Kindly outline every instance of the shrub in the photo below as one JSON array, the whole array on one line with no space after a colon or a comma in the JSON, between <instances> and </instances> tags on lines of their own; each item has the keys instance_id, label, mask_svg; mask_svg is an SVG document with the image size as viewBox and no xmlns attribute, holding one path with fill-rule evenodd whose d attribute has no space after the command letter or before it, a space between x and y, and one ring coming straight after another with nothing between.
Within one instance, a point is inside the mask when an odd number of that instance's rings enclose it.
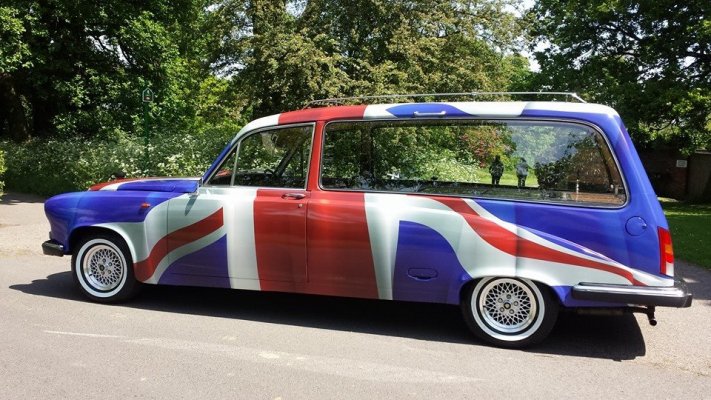
<instances>
[{"instance_id":1,"label":"shrub","mask_svg":"<svg viewBox=\"0 0 711 400\"><path fill-rule=\"evenodd\" d=\"M47 196L70 191L85 190L92 184L109 180L114 173L121 171L128 177L155 176L199 176L204 172L222 148L234 135L238 127L233 125L224 125L193 134L165 133L154 135L148 143L148 161L144 156L144 138L135 136L118 135L112 140L57 139L33 140L20 144L9 142L0 142L0 151L5 150L7 170L5 174L5 181L8 188L18 192L31 193Z\"/></svg>"}]
</instances>

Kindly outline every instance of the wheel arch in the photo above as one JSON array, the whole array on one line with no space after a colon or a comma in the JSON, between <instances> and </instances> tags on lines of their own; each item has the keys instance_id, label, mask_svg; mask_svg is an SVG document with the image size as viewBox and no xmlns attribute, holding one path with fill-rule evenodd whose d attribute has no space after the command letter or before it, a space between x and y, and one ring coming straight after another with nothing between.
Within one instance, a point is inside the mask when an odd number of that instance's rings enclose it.
<instances>
[{"instance_id":1,"label":"wheel arch","mask_svg":"<svg viewBox=\"0 0 711 400\"><path fill-rule=\"evenodd\" d=\"M490 275L484 275L473 277L463 282L459 289L456 299L458 299L458 304L461 304L466 298L470 287L476 285L478 281L484 278L491 277L514 278L528 279L536 284L540 290L546 290L551 294L553 298L557 300L560 306L564 304L564 298L561 297L561 293L554 289L555 283L552 284L543 280L538 277L533 277L517 275L509 275L503 274L499 275L494 274Z\"/></svg>"},{"instance_id":2,"label":"wheel arch","mask_svg":"<svg viewBox=\"0 0 711 400\"><path fill-rule=\"evenodd\" d=\"M131 254L131 260L134 264L136 261L136 256L134 248L126 233L121 231L99 226L81 226L73 229L70 234L68 239L69 247L69 254L74 254L77 250L77 246L83 238L101 234L111 234L119 236L126 244Z\"/></svg>"},{"instance_id":3,"label":"wheel arch","mask_svg":"<svg viewBox=\"0 0 711 400\"><path fill-rule=\"evenodd\" d=\"M107 227L95 226L85 226L73 229L68 240L72 245L71 251L72 257L71 263L72 277L79 290L92 301L103 303L115 303L124 301L131 298L140 291L141 285L134 275L135 263L132 262L128 242L122 233ZM85 262L87 255L91 261L95 255L91 254L91 250L98 247L104 247L98 251L111 251L117 258L116 262L111 262L112 266L108 273L113 276L118 273L117 280L108 283L104 281L97 282L95 274L88 272ZM121 266L121 272L116 273L115 266ZM105 254L103 264L111 256Z\"/></svg>"}]
</instances>

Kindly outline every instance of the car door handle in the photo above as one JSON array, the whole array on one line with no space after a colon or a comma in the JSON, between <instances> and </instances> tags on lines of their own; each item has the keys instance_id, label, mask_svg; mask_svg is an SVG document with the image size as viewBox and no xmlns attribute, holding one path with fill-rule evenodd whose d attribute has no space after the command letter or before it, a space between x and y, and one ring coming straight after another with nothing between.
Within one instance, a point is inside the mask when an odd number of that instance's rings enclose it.
<instances>
[{"instance_id":1,"label":"car door handle","mask_svg":"<svg viewBox=\"0 0 711 400\"><path fill-rule=\"evenodd\" d=\"M287 199L300 200L306 197L306 195L302 193L286 193L282 195L282 199Z\"/></svg>"},{"instance_id":2,"label":"car door handle","mask_svg":"<svg viewBox=\"0 0 711 400\"><path fill-rule=\"evenodd\" d=\"M416 111L413 113L415 117L443 117L447 114L445 110L438 112L424 112Z\"/></svg>"}]
</instances>

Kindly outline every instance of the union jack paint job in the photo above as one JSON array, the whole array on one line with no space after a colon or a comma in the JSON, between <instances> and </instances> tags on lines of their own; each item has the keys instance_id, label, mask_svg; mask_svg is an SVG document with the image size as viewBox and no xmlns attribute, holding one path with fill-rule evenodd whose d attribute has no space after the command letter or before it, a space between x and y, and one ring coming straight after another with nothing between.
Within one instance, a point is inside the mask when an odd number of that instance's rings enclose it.
<instances>
[{"instance_id":1,"label":"union jack paint job","mask_svg":"<svg viewBox=\"0 0 711 400\"><path fill-rule=\"evenodd\" d=\"M581 282L663 287L673 286L673 260L661 259L658 229L668 230L666 220L620 117L615 111L602 105L538 102L457 102L443 103L386 104L309 109L270 116L251 122L235 136L201 178L206 181L241 138L255 130L292 124L313 123L315 131L307 183L304 189L199 186L198 179L147 179L115 181L94 186L91 191L55 196L46 202L46 212L51 224L51 239L61 244L66 254L73 253L76 237L89 229L104 229L121 235L131 251L136 279L149 284L189 285L459 304L463 286L474 279L490 276L526 278L552 287L564 306L577 307L602 305L571 298L571 288ZM440 115L450 118L520 118L565 120L594 125L603 132L622 171L629 196L626 204L618 208L575 207L518 201L424 195L327 191L318 186L323 127L330 121L400 119ZM629 220L641 218L643 227L630 232Z\"/></svg>"}]
</instances>

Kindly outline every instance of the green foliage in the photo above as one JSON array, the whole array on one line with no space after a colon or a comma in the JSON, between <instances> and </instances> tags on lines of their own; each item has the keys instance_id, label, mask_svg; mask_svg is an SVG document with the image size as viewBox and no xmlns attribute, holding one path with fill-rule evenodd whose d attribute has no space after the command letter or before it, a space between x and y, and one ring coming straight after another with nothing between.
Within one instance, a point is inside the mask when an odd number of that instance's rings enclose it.
<instances>
[{"instance_id":1,"label":"green foliage","mask_svg":"<svg viewBox=\"0 0 711 400\"><path fill-rule=\"evenodd\" d=\"M23 20L20 16L19 10L11 7L2 6L0 9L0 74L6 74L16 70L22 67L29 67L28 56L30 56L30 49L26 42L22 41L22 36L25 32Z\"/></svg>"},{"instance_id":2,"label":"green foliage","mask_svg":"<svg viewBox=\"0 0 711 400\"><path fill-rule=\"evenodd\" d=\"M583 132L569 127L509 126L504 124L454 123L450 121L408 124L403 122L355 123L346 122L330 124L326 133L324 157L324 177L353 178L357 176L364 176L380 179L430 180L434 176L439 180L462 182L487 182L490 178L489 166L498 154L504 162L504 181L517 183L515 169L520 157L525 155L531 166L543 163L542 167L530 171L532 178L540 170L542 176L549 176L552 184L560 183L565 187L570 171L582 170L581 164L586 163L601 168L606 164L599 156L600 149L586 143L593 140ZM526 149L525 144L536 141L541 136L546 147ZM593 151L584 154L579 150L590 147ZM552 176L548 169L559 171L558 175Z\"/></svg>"},{"instance_id":3,"label":"green foliage","mask_svg":"<svg viewBox=\"0 0 711 400\"><path fill-rule=\"evenodd\" d=\"M669 224L672 236L673 246L675 257L707 268L711 268L711 249L708 245L711 240L711 230L707 229L711 222L711 206L707 205L692 204L682 203L674 201L662 201L661 203Z\"/></svg>"},{"instance_id":4,"label":"green foliage","mask_svg":"<svg viewBox=\"0 0 711 400\"><path fill-rule=\"evenodd\" d=\"M481 126L474 130L466 130L458 134L459 139L463 144L462 148L466 150L463 155L468 158L475 160L478 165L489 164L494 160L495 156L500 156L502 163L511 168L515 163L510 157L513 152L516 148L516 144L512 139L511 132L503 125L501 126Z\"/></svg>"},{"instance_id":5,"label":"green foliage","mask_svg":"<svg viewBox=\"0 0 711 400\"><path fill-rule=\"evenodd\" d=\"M201 176L220 151L236 132L237 126L229 124L189 135L178 132L165 132L159 135L154 135L149 142L149 160L145 163L143 138L134 136L118 135L113 140L72 138L33 140L20 144L8 141L0 143L0 153L5 149L7 169L5 180L8 186L16 191L44 195L50 195L71 191L84 190L93 184L109 180L116 172L124 172L127 177L148 176Z\"/></svg>"},{"instance_id":6,"label":"green foliage","mask_svg":"<svg viewBox=\"0 0 711 400\"><path fill-rule=\"evenodd\" d=\"M221 48L215 58L215 66L224 73L233 76L235 85L248 96L256 117L299 107L313 99L339 96L393 93L505 90L525 76L528 64L515 52L521 47L520 38L523 34L523 23L506 7L520 4L518 0L499 0L478 2L464 1L445 2L434 0L396 2L383 0L289 1L279 0L253 1L227 0L215 6L210 16L211 26L222 32Z\"/></svg>"},{"instance_id":7,"label":"green foliage","mask_svg":"<svg viewBox=\"0 0 711 400\"><path fill-rule=\"evenodd\" d=\"M581 93L589 100L609 104L621 113L634 140L640 145L658 141L671 143L686 151L711 146L711 27L708 20L711 4L708 0L692 0L681 3L673 0L644 0L592 2L581 0L564 1L554 0L539 0L527 17L533 21L535 41L530 47L535 50L537 42L547 44L546 48L535 51L542 72L531 78L533 86L537 89L569 90Z\"/></svg>"},{"instance_id":8,"label":"green foliage","mask_svg":"<svg viewBox=\"0 0 711 400\"><path fill-rule=\"evenodd\" d=\"M42 2L34 0L10 0L0 11L0 135L20 142L30 137L97 138L112 140L121 135L129 135L140 131L142 123L141 91L148 86L157 94L150 108L151 124L167 131L191 130L202 116L199 92L209 87L217 90L208 97L216 104L230 103L230 113L211 116L209 123L216 124L233 114L233 110L240 108L235 96L219 85L213 85L215 79L206 60L209 45L214 39L206 27L206 1L186 0L167 2L156 0L137 2L126 0L98 3L86 0Z\"/></svg>"},{"instance_id":9,"label":"green foliage","mask_svg":"<svg viewBox=\"0 0 711 400\"><path fill-rule=\"evenodd\" d=\"M85 188L88 184L108 178L116 169L132 175L196 174L218 153L211 141L224 142L246 119L297 108L314 98L405 92L434 92L484 90L504 90L525 80L527 64L518 54L524 34L522 20L510 11L520 0L461 1L311 0L182 0L167 2L161 0L96 2L85 0L7 0L0 8L0 139L8 152L7 184L13 189L46 194ZM155 101L147 107L151 133L151 162L145 166L142 161L143 107L139 93L147 86L155 92Z\"/></svg>"}]
</instances>

